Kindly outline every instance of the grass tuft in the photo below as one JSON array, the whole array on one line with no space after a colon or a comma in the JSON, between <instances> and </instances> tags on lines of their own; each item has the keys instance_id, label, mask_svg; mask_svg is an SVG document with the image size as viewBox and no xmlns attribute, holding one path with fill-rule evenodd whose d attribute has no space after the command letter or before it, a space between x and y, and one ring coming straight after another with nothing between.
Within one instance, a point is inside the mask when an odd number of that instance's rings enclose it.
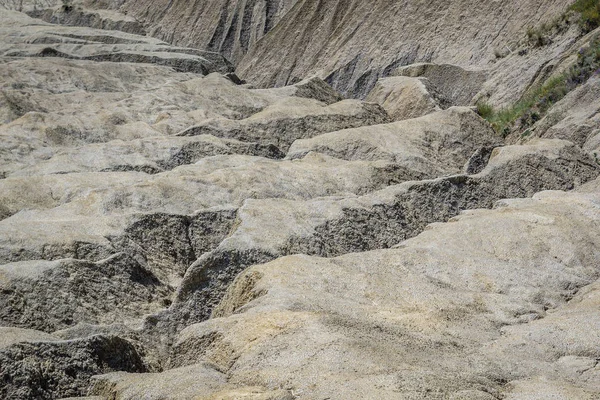
<instances>
[{"instance_id":1,"label":"grass tuft","mask_svg":"<svg viewBox=\"0 0 600 400\"><path fill-rule=\"evenodd\" d=\"M477 104L477 112L482 118L487 119L491 118L494 114L494 110L492 106L486 103L481 102Z\"/></svg>"}]
</instances>

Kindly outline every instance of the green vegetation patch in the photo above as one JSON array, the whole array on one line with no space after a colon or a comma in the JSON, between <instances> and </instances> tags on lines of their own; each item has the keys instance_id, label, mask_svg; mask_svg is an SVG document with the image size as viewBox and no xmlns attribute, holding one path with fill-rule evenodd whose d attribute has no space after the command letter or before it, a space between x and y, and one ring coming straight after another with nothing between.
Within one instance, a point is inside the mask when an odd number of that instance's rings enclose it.
<instances>
[{"instance_id":1,"label":"green vegetation patch","mask_svg":"<svg viewBox=\"0 0 600 400\"><path fill-rule=\"evenodd\" d=\"M478 103L477 110L480 115L491 123L495 130L501 135L506 136L512 132L517 122L521 131L525 130L542 118L552 105L559 101L568 93L585 82L594 74L600 74L600 35L590 41L590 46L580 49L577 62L566 73L548 80L542 85L530 90L515 104L510 107L496 110L487 103Z\"/></svg>"},{"instance_id":2,"label":"green vegetation patch","mask_svg":"<svg viewBox=\"0 0 600 400\"><path fill-rule=\"evenodd\" d=\"M569 7L569 9L580 14L581 16L579 22L580 26L585 33L590 32L600 26L600 0L577 0L574 4Z\"/></svg>"},{"instance_id":3,"label":"green vegetation patch","mask_svg":"<svg viewBox=\"0 0 600 400\"><path fill-rule=\"evenodd\" d=\"M568 29L571 24L577 21L583 33L587 34L600 26L600 0L577 0L561 15L552 20L535 27L533 26L528 27L526 32L528 43L534 47L541 47L552 43L552 36L558 33L561 33ZM578 15L577 19L571 18L575 15Z\"/></svg>"}]
</instances>

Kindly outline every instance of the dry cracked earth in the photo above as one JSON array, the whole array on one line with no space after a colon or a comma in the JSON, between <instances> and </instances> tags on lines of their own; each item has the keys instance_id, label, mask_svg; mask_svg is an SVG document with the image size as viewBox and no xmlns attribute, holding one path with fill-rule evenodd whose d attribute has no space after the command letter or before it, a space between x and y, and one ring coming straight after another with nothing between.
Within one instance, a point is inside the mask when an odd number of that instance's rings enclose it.
<instances>
[{"instance_id":1,"label":"dry cracked earth","mask_svg":"<svg viewBox=\"0 0 600 400\"><path fill-rule=\"evenodd\" d=\"M504 107L573 65L582 48L597 45L600 28L585 35L574 22L542 46L522 42L526 26L552 20L565 10L568 2L539 0L491 2L478 8L471 0L450 0L444 9L430 2L273 0L207 1L89 0L56 4L52 1L0 2L0 398L5 399L233 400L350 399L539 400L600 399L600 75L594 73L555 104L524 134L501 135L478 114L475 104L482 99Z\"/></svg>"}]
</instances>

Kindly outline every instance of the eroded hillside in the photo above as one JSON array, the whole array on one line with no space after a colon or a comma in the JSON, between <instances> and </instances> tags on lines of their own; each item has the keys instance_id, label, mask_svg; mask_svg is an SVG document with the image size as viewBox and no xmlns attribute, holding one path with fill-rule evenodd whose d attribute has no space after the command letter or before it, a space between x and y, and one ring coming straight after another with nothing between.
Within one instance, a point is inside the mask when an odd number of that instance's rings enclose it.
<instances>
[{"instance_id":1,"label":"eroded hillside","mask_svg":"<svg viewBox=\"0 0 600 400\"><path fill-rule=\"evenodd\" d=\"M13 2L0 9L0 367L0 397L8 399L470 399L596 399L600 394L600 296L600 119L600 29L582 25L580 15L560 1L452 2L258 1L197 2L128 0L116 2Z\"/></svg>"}]
</instances>

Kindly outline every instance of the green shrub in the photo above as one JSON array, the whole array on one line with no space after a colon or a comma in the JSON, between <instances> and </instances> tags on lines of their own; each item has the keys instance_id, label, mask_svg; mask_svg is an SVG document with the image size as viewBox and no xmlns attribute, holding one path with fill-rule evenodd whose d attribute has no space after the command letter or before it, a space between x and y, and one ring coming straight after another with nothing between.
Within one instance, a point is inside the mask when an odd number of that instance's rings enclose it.
<instances>
[{"instance_id":1,"label":"green shrub","mask_svg":"<svg viewBox=\"0 0 600 400\"><path fill-rule=\"evenodd\" d=\"M577 0L569 9L580 14L581 16L579 22L580 26L585 33L590 32L600 26L600 0Z\"/></svg>"},{"instance_id":2,"label":"green shrub","mask_svg":"<svg viewBox=\"0 0 600 400\"><path fill-rule=\"evenodd\" d=\"M494 114L494 110L492 106L486 103L482 102L481 102L477 104L477 112L482 118L487 119L491 118Z\"/></svg>"}]
</instances>

